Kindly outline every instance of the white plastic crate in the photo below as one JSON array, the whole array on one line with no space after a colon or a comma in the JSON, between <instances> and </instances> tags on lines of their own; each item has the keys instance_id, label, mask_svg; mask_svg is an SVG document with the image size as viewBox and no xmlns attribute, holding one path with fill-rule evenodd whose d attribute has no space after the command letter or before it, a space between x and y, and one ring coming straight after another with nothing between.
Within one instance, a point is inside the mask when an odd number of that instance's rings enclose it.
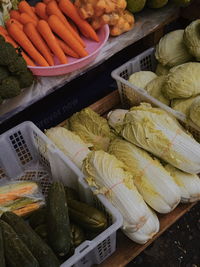
<instances>
[{"instance_id":1,"label":"white plastic crate","mask_svg":"<svg viewBox=\"0 0 200 267\"><path fill-rule=\"evenodd\" d=\"M122 216L109 202L104 196L100 195L95 196L85 181L83 175L79 170L63 153L59 151L47 137L31 122L24 122L4 133L0 137L0 179L4 178L12 180L31 180L36 181L42 186L42 191L46 196L50 183L54 180L60 180L65 184L75 189L79 192L80 198L89 204L92 204L99 209L104 211L107 215L109 223L108 228L91 241L86 240L79 246L75 250L74 254L60 266L65 267L88 267L94 264L99 264L112 254L116 248L116 232L122 225Z\"/></svg>"},{"instance_id":2,"label":"white plastic crate","mask_svg":"<svg viewBox=\"0 0 200 267\"><path fill-rule=\"evenodd\" d=\"M157 100L157 99L149 95L145 89L139 88L128 81L129 76L134 73L140 71L148 70L149 71L155 71L157 63L154 54L155 52L155 48L150 48L139 55L130 60L126 63L116 69L111 73L112 77L116 80L123 108L128 108L134 105L138 105L142 102L148 102L155 106L159 107L170 113L180 121L188 131L192 133L194 137L198 141L200 141L200 128L191 121L186 118L185 114L174 110L170 107ZM131 103L130 100L130 96L131 98Z\"/></svg>"}]
</instances>

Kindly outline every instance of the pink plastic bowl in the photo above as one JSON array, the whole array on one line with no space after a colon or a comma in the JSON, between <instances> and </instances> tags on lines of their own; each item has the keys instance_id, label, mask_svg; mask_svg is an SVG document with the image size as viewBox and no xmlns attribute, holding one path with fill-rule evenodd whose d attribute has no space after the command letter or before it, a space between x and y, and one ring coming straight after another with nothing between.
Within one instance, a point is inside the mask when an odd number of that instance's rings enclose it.
<instances>
[{"instance_id":1,"label":"pink plastic bowl","mask_svg":"<svg viewBox=\"0 0 200 267\"><path fill-rule=\"evenodd\" d=\"M28 67L32 72L34 75L41 76L56 76L66 74L79 69L89 64L96 58L102 47L103 47L107 40L109 36L109 26L105 24L102 28L97 31L97 34L99 38L99 42L97 42L87 39L83 37L83 39L86 45L86 50L88 51L89 55L85 57L80 59L76 59L71 57L68 57L68 59L69 63L65 64L61 64L53 66L47 67L42 67L38 66L32 67L34 66L28 66ZM55 61L56 63L56 59L55 57Z\"/></svg>"}]
</instances>

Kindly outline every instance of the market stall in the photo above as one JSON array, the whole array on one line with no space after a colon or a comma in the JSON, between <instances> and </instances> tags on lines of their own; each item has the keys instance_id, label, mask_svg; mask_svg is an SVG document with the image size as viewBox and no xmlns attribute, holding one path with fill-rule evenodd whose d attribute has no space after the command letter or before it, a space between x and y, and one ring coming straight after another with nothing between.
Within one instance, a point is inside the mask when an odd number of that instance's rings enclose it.
<instances>
[{"instance_id":1,"label":"market stall","mask_svg":"<svg viewBox=\"0 0 200 267\"><path fill-rule=\"evenodd\" d=\"M175 0L176 4L165 1L146 1L140 1L140 5L130 0L112 4L106 1L101 2L78 0L73 3L67 0L53 1L46 0L42 2L34 2L31 7L25 0L3 9L2 16L4 23L0 28L0 40L3 53L0 59L2 71L0 89L0 121L2 125L19 114L25 114L29 108L69 87L75 81L99 69L108 61L117 62L116 58L123 49L125 54L136 42L138 46L145 44L132 57L112 65L112 70L107 74L115 80L113 93L107 91L104 97L82 106L75 102L72 114L64 115L62 122L57 118L41 130L31 122L23 122L2 133L0 137L0 258L2 266L64 266L88 267L93 266L126 266L154 242L172 225L195 206L200 198L200 133L199 116L200 112L199 83L200 34L198 17L191 11L191 17L182 13L179 0ZM195 2L185 9L193 11L199 4ZM55 112L60 103L55 101ZM198 264L198 257L191 264ZM63 96L67 97L67 90Z\"/></svg>"}]
</instances>

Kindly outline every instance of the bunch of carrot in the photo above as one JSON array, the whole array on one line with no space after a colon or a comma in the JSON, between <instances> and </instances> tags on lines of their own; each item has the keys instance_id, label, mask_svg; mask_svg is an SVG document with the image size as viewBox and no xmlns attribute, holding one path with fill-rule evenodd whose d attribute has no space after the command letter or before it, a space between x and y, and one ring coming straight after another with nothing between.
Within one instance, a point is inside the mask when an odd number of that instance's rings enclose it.
<instances>
[{"instance_id":1,"label":"bunch of carrot","mask_svg":"<svg viewBox=\"0 0 200 267\"><path fill-rule=\"evenodd\" d=\"M54 60L53 56L56 56L59 60L60 64L66 64L68 61L67 56L78 58L86 57L88 53L85 48L85 44L79 33L79 31L86 37L98 42L99 40L97 34L87 21L82 19L73 3L69 0L60 0L57 2L54 0L43 0L43 2L39 2L33 7L28 4L25 0L22 0L18 5L18 10L10 10L10 18L6 22L6 29L0 26L0 34L10 43L15 47L20 46L23 50L22 54L28 65L35 66L35 64L46 67L54 65Z\"/></svg>"}]
</instances>

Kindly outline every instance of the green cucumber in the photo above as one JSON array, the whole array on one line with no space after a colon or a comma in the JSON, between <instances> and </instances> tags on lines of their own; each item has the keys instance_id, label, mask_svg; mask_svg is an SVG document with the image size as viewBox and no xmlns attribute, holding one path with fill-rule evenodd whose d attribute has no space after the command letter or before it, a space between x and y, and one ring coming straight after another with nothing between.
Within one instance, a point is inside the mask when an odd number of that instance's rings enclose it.
<instances>
[{"instance_id":1,"label":"green cucumber","mask_svg":"<svg viewBox=\"0 0 200 267\"><path fill-rule=\"evenodd\" d=\"M5 262L4 247L4 243L2 230L0 227L0 265L1 267L5 267L6 266Z\"/></svg>"},{"instance_id":2,"label":"green cucumber","mask_svg":"<svg viewBox=\"0 0 200 267\"><path fill-rule=\"evenodd\" d=\"M44 207L42 208L41 208L37 210L30 216L29 221L30 226L34 229L38 226L45 223L46 217L46 208Z\"/></svg>"},{"instance_id":3,"label":"green cucumber","mask_svg":"<svg viewBox=\"0 0 200 267\"><path fill-rule=\"evenodd\" d=\"M64 186L66 196L67 200L68 201L72 199L77 200L79 200L79 196L77 191L74 189L67 186Z\"/></svg>"},{"instance_id":4,"label":"green cucumber","mask_svg":"<svg viewBox=\"0 0 200 267\"><path fill-rule=\"evenodd\" d=\"M38 226L33 230L45 241L46 243L47 241L47 225L46 224L42 224Z\"/></svg>"},{"instance_id":5,"label":"green cucumber","mask_svg":"<svg viewBox=\"0 0 200 267\"><path fill-rule=\"evenodd\" d=\"M0 226L2 230L3 234L5 252L6 264L10 267L38 267L40 266L38 262L24 243L9 224L1 220L0 221Z\"/></svg>"},{"instance_id":6,"label":"green cucumber","mask_svg":"<svg viewBox=\"0 0 200 267\"><path fill-rule=\"evenodd\" d=\"M41 267L59 267L59 262L57 258L51 249L35 232L22 218L11 212L6 212L2 215L1 219L9 224L14 230L20 238L26 245L38 261L40 266ZM20 265L23 266L27 266L25 265Z\"/></svg>"},{"instance_id":7,"label":"green cucumber","mask_svg":"<svg viewBox=\"0 0 200 267\"><path fill-rule=\"evenodd\" d=\"M71 226L72 242L74 246L75 247L79 246L85 239L85 236L83 230L77 225L72 223Z\"/></svg>"},{"instance_id":8,"label":"green cucumber","mask_svg":"<svg viewBox=\"0 0 200 267\"><path fill-rule=\"evenodd\" d=\"M72 243L71 237L71 233L69 221L67 201L66 199L64 187L62 183L58 182L53 182L49 190L47 199L46 220L47 224L48 242L50 246L51 246L53 250L59 257L63 257L67 256L70 250Z\"/></svg>"},{"instance_id":9,"label":"green cucumber","mask_svg":"<svg viewBox=\"0 0 200 267\"><path fill-rule=\"evenodd\" d=\"M98 232L105 229L107 226L107 221L106 217L103 212L102 212L95 208L85 203L75 200L70 200L69 202L68 200L69 215L72 220L79 225L85 229L89 230L93 232Z\"/></svg>"}]
</instances>

